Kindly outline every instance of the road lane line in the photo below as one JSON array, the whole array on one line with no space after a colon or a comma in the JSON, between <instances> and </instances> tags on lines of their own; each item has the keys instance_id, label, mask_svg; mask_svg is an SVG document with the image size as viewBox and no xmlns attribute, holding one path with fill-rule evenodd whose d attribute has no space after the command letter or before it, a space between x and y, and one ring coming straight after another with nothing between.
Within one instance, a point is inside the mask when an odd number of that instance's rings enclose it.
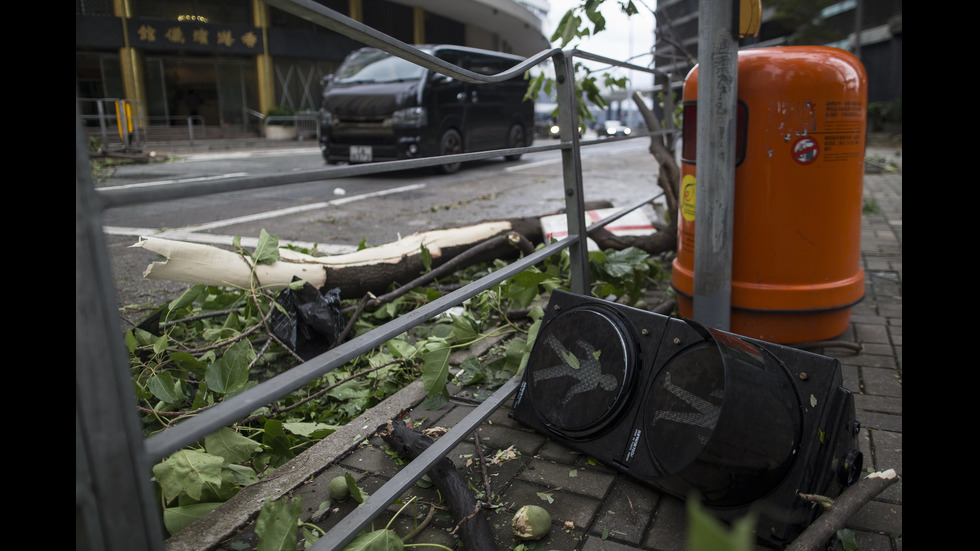
<instances>
[{"instance_id":1,"label":"road lane line","mask_svg":"<svg viewBox=\"0 0 980 551\"><path fill-rule=\"evenodd\" d=\"M110 186L111 189L122 189L148 187L188 183L219 180L247 176L248 172L239 172L237 173L231 173L214 176L179 179L164 180L129 184L114 186Z\"/></svg>"},{"instance_id":2,"label":"road lane line","mask_svg":"<svg viewBox=\"0 0 980 551\"><path fill-rule=\"evenodd\" d=\"M114 226L104 226L103 231L110 235L149 236L205 243L231 244L232 237L209 234L199 234L198 232L237 224L278 217L346 204L367 199L412 191L425 188L426 183L403 186L311 204L263 212L206 223L165 230ZM357 248L346 245L317 244L317 249L332 254L341 254L333 251L348 252ZM249 246L246 238L242 238L242 246ZM299 245L295 245L312 248L312 243Z\"/></svg>"}]
</instances>

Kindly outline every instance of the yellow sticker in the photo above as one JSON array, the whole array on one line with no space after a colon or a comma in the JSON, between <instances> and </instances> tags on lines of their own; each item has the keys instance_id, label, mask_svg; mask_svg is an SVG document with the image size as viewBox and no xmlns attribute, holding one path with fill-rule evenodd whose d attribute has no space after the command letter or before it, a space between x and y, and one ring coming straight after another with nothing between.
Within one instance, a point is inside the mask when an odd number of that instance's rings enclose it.
<instances>
[{"instance_id":1,"label":"yellow sticker","mask_svg":"<svg viewBox=\"0 0 980 551\"><path fill-rule=\"evenodd\" d=\"M695 208L696 180L695 176L690 174L685 176L682 180L681 193L681 212L683 217L686 221L693 222L695 219Z\"/></svg>"}]
</instances>

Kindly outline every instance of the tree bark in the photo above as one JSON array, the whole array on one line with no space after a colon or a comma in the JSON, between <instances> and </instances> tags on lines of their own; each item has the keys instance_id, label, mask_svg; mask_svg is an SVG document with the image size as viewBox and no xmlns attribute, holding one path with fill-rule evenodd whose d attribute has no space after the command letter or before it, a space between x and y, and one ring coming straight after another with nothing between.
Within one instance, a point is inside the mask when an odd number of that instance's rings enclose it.
<instances>
[{"instance_id":1,"label":"tree bark","mask_svg":"<svg viewBox=\"0 0 980 551\"><path fill-rule=\"evenodd\" d=\"M460 524L460 534L467 549L475 551L493 551L497 549L489 523L485 515L477 511L477 503L465 480L458 472L450 460L444 457L433 465L428 474L434 485L438 488L446 502L454 519ZM426 437L410 429L398 420L389 423L387 430L381 433L382 439L391 446L399 455L414 459L431 446L432 442Z\"/></svg>"},{"instance_id":2,"label":"tree bark","mask_svg":"<svg viewBox=\"0 0 980 551\"><path fill-rule=\"evenodd\" d=\"M886 471L873 473L849 487L837 498L833 502L826 511L809 526L785 549L789 551L817 551L844 526L847 520L863 506L888 487L900 479L894 470L890 469Z\"/></svg>"},{"instance_id":3,"label":"tree bark","mask_svg":"<svg viewBox=\"0 0 980 551\"><path fill-rule=\"evenodd\" d=\"M394 242L347 254L317 257L282 248L278 262L254 267L255 284L275 290L285 288L295 276L319 288L340 288L342 298L359 298L368 293L382 294L395 282L412 280L425 270L420 251L424 245L432 259L431 267L436 268L478 244L494 237L516 232L527 237L528 232L540 240L541 231L536 219L515 219L482 223L465 227L417 233ZM188 283L248 288L252 286L253 268L250 261L236 252L212 246L149 237L133 245L158 253L166 259L152 263L144 271L144 277ZM469 259L471 264L515 256L519 249L500 239L497 247L490 247Z\"/></svg>"}]
</instances>

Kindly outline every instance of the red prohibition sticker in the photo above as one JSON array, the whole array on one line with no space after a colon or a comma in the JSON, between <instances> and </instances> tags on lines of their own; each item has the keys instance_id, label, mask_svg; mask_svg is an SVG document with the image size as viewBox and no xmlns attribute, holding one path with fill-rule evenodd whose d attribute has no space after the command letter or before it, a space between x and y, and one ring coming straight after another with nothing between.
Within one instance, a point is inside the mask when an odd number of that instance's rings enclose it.
<instances>
[{"instance_id":1,"label":"red prohibition sticker","mask_svg":"<svg viewBox=\"0 0 980 551\"><path fill-rule=\"evenodd\" d=\"M816 158L818 154L819 148L818 144L814 138L808 136L804 136L795 141L792 148L792 154L794 159L797 163L805 165L813 162Z\"/></svg>"}]
</instances>

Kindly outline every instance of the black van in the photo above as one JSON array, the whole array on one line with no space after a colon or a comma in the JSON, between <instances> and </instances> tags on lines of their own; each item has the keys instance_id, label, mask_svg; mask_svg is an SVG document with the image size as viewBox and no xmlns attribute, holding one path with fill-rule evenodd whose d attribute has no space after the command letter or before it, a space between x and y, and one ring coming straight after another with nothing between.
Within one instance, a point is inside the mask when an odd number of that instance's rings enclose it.
<instances>
[{"instance_id":1,"label":"black van","mask_svg":"<svg viewBox=\"0 0 980 551\"><path fill-rule=\"evenodd\" d=\"M534 101L523 101L528 85L522 76L500 83L470 84L424 68L375 48L362 48L351 53L332 76L327 78L322 97L320 146L324 159L331 164L339 162L359 163L443 155L531 145L533 140L534 118ZM459 46L417 46L423 51L452 64L477 73L491 75L507 70L525 59L518 56ZM439 166L441 172L450 173L458 170L460 162ZM510 160L519 160L520 154L506 157Z\"/></svg>"}]
</instances>

